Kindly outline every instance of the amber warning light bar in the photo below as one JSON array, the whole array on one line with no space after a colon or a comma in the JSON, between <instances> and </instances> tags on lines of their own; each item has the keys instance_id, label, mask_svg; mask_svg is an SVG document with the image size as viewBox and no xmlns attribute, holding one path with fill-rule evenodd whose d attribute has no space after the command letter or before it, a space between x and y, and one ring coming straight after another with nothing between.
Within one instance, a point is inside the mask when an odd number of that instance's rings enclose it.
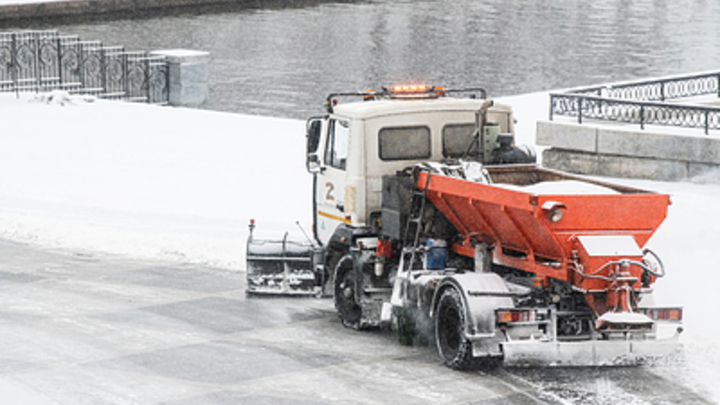
<instances>
[{"instance_id":1,"label":"amber warning light bar","mask_svg":"<svg viewBox=\"0 0 720 405\"><path fill-rule=\"evenodd\" d=\"M444 87L437 86L415 85L401 85L399 86L394 86L390 88L383 88L383 93L392 98L436 98L444 95Z\"/></svg>"},{"instance_id":2,"label":"amber warning light bar","mask_svg":"<svg viewBox=\"0 0 720 405\"><path fill-rule=\"evenodd\" d=\"M486 90L479 88L447 89L441 86L413 85L399 85L387 88L382 86L381 91L367 90L361 92L347 93L332 93L326 98L325 107L328 113L333 113L334 108L338 103L338 98L345 97L360 97L365 101L375 100L380 98L401 99L433 99L443 97L450 93L466 93L466 96L473 99L477 98L486 99Z\"/></svg>"}]
</instances>

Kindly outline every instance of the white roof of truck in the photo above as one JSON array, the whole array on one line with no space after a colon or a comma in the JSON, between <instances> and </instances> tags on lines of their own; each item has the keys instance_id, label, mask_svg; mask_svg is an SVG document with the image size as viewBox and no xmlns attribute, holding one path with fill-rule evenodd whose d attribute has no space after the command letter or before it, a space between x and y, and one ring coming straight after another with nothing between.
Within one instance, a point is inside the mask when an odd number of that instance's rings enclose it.
<instances>
[{"instance_id":1,"label":"white roof of truck","mask_svg":"<svg viewBox=\"0 0 720 405\"><path fill-rule=\"evenodd\" d=\"M371 118L411 113L415 112L420 113L435 111L477 111L485 100L478 99L441 97L432 99L385 99L339 104L334 107L334 112L336 115L359 119ZM503 104L495 103L491 110L510 110L509 106Z\"/></svg>"}]
</instances>

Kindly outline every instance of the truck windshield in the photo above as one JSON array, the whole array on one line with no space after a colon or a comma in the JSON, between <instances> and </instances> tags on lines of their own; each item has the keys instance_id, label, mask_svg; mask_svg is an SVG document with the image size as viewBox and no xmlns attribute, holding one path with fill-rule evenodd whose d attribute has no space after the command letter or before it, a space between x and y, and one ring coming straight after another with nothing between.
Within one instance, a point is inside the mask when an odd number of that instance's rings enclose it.
<instances>
[{"instance_id":1,"label":"truck windshield","mask_svg":"<svg viewBox=\"0 0 720 405\"><path fill-rule=\"evenodd\" d=\"M394 127L382 128L379 132L379 155L382 160L399 160L422 159L430 158L431 154L431 140L429 127L423 126L417 126L415 127Z\"/></svg>"},{"instance_id":2,"label":"truck windshield","mask_svg":"<svg viewBox=\"0 0 720 405\"><path fill-rule=\"evenodd\" d=\"M327 143L325 151L325 161L326 165L342 170L346 170L346 161L348 152L349 130L349 123L345 121L335 120L334 119L329 122Z\"/></svg>"}]
</instances>

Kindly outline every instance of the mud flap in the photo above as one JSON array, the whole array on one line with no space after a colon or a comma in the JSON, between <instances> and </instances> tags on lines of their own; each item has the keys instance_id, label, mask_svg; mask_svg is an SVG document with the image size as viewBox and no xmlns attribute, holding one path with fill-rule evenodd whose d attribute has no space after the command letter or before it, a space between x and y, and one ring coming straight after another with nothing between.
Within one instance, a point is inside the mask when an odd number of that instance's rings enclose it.
<instances>
[{"instance_id":1,"label":"mud flap","mask_svg":"<svg viewBox=\"0 0 720 405\"><path fill-rule=\"evenodd\" d=\"M562 367L571 366L629 366L669 361L679 361L682 357L682 344L676 339L665 339L661 340L594 340L579 342L516 341L506 342L502 344L504 355L504 364L511 367L556 366Z\"/></svg>"},{"instance_id":2,"label":"mud flap","mask_svg":"<svg viewBox=\"0 0 720 405\"><path fill-rule=\"evenodd\" d=\"M494 337L490 337L476 340L472 342L472 353L473 357L501 357L503 353L501 349L502 335L498 333L498 336Z\"/></svg>"},{"instance_id":3,"label":"mud flap","mask_svg":"<svg viewBox=\"0 0 720 405\"><path fill-rule=\"evenodd\" d=\"M247 283L246 292L251 295L318 295L321 291L322 280L318 280L317 272L322 273L322 249L305 242L292 241L287 239L287 232L282 240L262 240L252 239L247 242L246 259Z\"/></svg>"}]
</instances>

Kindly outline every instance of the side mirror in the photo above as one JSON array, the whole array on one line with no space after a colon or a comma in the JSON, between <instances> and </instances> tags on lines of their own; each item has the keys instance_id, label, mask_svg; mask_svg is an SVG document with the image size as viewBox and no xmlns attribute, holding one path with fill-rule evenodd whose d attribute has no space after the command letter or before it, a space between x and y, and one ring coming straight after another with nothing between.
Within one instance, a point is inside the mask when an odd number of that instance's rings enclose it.
<instances>
[{"instance_id":1,"label":"side mirror","mask_svg":"<svg viewBox=\"0 0 720 405\"><path fill-rule=\"evenodd\" d=\"M317 153L311 153L307 155L306 166L308 172L313 173L318 173L323 171L323 167L321 165L320 159Z\"/></svg>"},{"instance_id":2,"label":"side mirror","mask_svg":"<svg viewBox=\"0 0 720 405\"><path fill-rule=\"evenodd\" d=\"M313 117L309 119L306 126L307 150L308 154L317 152L319 146L322 126L322 118Z\"/></svg>"},{"instance_id":3,"label":"side mirror","mask_svg":"<svg viewBox=\"0 0 720 405\"><path fill-rule=\"evenodd\" d=\"M323 117L313 117L308 120L306 126L306 167L309 173L314 173L321 172L322 168L320 158L318 152L322 129Z\"/></svg>"}]
</instances>

